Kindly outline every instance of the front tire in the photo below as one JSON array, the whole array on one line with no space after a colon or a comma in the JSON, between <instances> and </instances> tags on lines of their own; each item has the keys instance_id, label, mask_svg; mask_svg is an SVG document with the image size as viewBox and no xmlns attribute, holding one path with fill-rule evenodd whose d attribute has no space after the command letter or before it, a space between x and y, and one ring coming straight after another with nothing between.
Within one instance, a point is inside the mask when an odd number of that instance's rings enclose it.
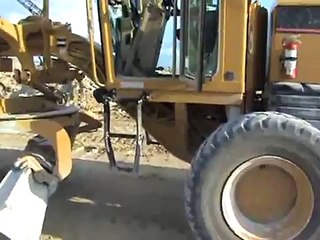
<instances>
[{"instance_id":1,"label":"front tire","mask_svg":"<svg viewBox=\"0 0 320 240\"><path fill-rule=\"evenodd\" d=\"M300 239L307 240L320 239L320 230L319 226L320 216L320 157L320 131L307 122L289 115L272 112L260 112L246 115L237 120L227 123L214 132L202 145L193 161L187 178L185 204L188 221L197 239L205 240L270 239L275 240Z\"/></svg>"}]
</instances>

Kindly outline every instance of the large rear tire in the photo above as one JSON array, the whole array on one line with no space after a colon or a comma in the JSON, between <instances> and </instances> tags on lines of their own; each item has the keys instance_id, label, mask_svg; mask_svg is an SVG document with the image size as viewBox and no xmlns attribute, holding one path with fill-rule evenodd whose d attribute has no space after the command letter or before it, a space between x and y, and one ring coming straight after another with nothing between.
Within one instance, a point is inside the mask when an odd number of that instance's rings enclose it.
<instances>
[{"instance_id":1,"label":"large rear tire","mask_svg":"<svg viewBox=\"0 0 320 240\"><path fill-rule=\"evenodd\" d=\"M203 143L194 159L187 179L185 203L188 221L197 239L206 240L262 239L283 240L300 239L307 240L320 239L320 149L320 131L307 122L289 115L272 112L260 112L246 115L237 120L225 124L218 129Z\"/></svg>"}]
</instances>

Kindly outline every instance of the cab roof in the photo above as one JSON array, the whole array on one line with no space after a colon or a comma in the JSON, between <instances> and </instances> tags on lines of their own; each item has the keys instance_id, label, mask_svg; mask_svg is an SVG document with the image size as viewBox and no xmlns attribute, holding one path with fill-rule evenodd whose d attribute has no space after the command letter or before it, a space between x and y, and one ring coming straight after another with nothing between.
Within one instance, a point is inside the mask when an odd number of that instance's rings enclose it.
<instances>
[{"instance_id":1,"label":"cab roof","mask_svg":"<svg viewBox=\"0 0 320 240\"><path fill-rule=\"evenodd\" d=\"M300 6L298 5L305 6L320 6L320 4L319 0L277 0L277 3L276 1L275 6Z\"/></svg>"}]
</instances>

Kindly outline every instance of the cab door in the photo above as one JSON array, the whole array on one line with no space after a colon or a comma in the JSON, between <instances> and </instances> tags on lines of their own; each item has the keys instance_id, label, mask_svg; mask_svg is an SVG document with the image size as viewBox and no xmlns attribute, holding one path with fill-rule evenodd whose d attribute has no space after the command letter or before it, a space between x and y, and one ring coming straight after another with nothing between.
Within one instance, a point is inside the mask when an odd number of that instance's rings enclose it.
<instances>
[{"instance_id":1,"label":"cab door","mask_svg":"<svg viewBox=\"0 0 320 240\"><path fill-rule=\"evenodd\" d=\"M181 48L180 69L181 69L180 78L185 79L196 81L197 89L200 90L203 83L207 80L211 79L213 75L217 72L218 64L219 28L219 21L220 7L219 0L193 0L189 1L183 1L181 7L184 11L181 17L183 31L180 32L181 43L180 50Z\"/></svg>"}]
</instances>

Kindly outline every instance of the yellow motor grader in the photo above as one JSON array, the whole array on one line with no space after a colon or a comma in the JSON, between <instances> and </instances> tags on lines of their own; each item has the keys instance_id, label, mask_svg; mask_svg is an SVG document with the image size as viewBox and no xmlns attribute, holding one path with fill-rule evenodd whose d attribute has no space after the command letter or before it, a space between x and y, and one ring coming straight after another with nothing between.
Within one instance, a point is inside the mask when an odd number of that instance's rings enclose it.
<instances>
[{"instance_id":1,"label":"yellow motor grader","mask_svg":"<svg viewBox=\"0 0 320 240\"><path fill-rule=\"evenodd\" d=\"M28 143L24 152L0 185L0 232L14 239L16 232L12 228L18 229L22 240L35 227L34 235L40 235L45 208L43 204L53 194L59 183L69 175L72 169L71 149L76 133L104 126L105 141L110 167L121 171L138 172L142 148L151 135L174 155L191 164L185 187L185 206L187 219L196 239L207 240L261 239L284 240L300 239L307 240L320 239L320 131L320 90L318 77L320 56L320 2L313 0L279 0L269 11L256 0L190 0L186 1L168 0L96 0L101 44L94 42L93 5L92 0L86 0L89 40L73 33L69 25L50 20L49 1L43 0L43 15L27 17L16 24L0 18L0 56L16 56L23 67L15 70L14 77L18 83L29 85L42 93L36 96L1 99L0 112L0 132L30 132L36 134ZM136 120L136 152L132 168L126 169L117 164L110 139L115 136L122 137L133 137L110 132L110 101L115 101ZM53 83L66 83L75 79L81 81L85 74L99 86L93 93L97 101L104 105L104 120L103 124L81 112L76 107L66 104L62 95L49 85ZM158 63L164 37L168 33L171 38L172 55L167 61L171 63L170 71L164 71ZM26 195L33 199L33 211L39 210L33 221L22 221L27 213L16 205L22 205ZM42 56L44 60L42 69L35 67L34 56ZM12 194L17 198L19 202L12 201Z\"/></svg>"}]
</instances>

